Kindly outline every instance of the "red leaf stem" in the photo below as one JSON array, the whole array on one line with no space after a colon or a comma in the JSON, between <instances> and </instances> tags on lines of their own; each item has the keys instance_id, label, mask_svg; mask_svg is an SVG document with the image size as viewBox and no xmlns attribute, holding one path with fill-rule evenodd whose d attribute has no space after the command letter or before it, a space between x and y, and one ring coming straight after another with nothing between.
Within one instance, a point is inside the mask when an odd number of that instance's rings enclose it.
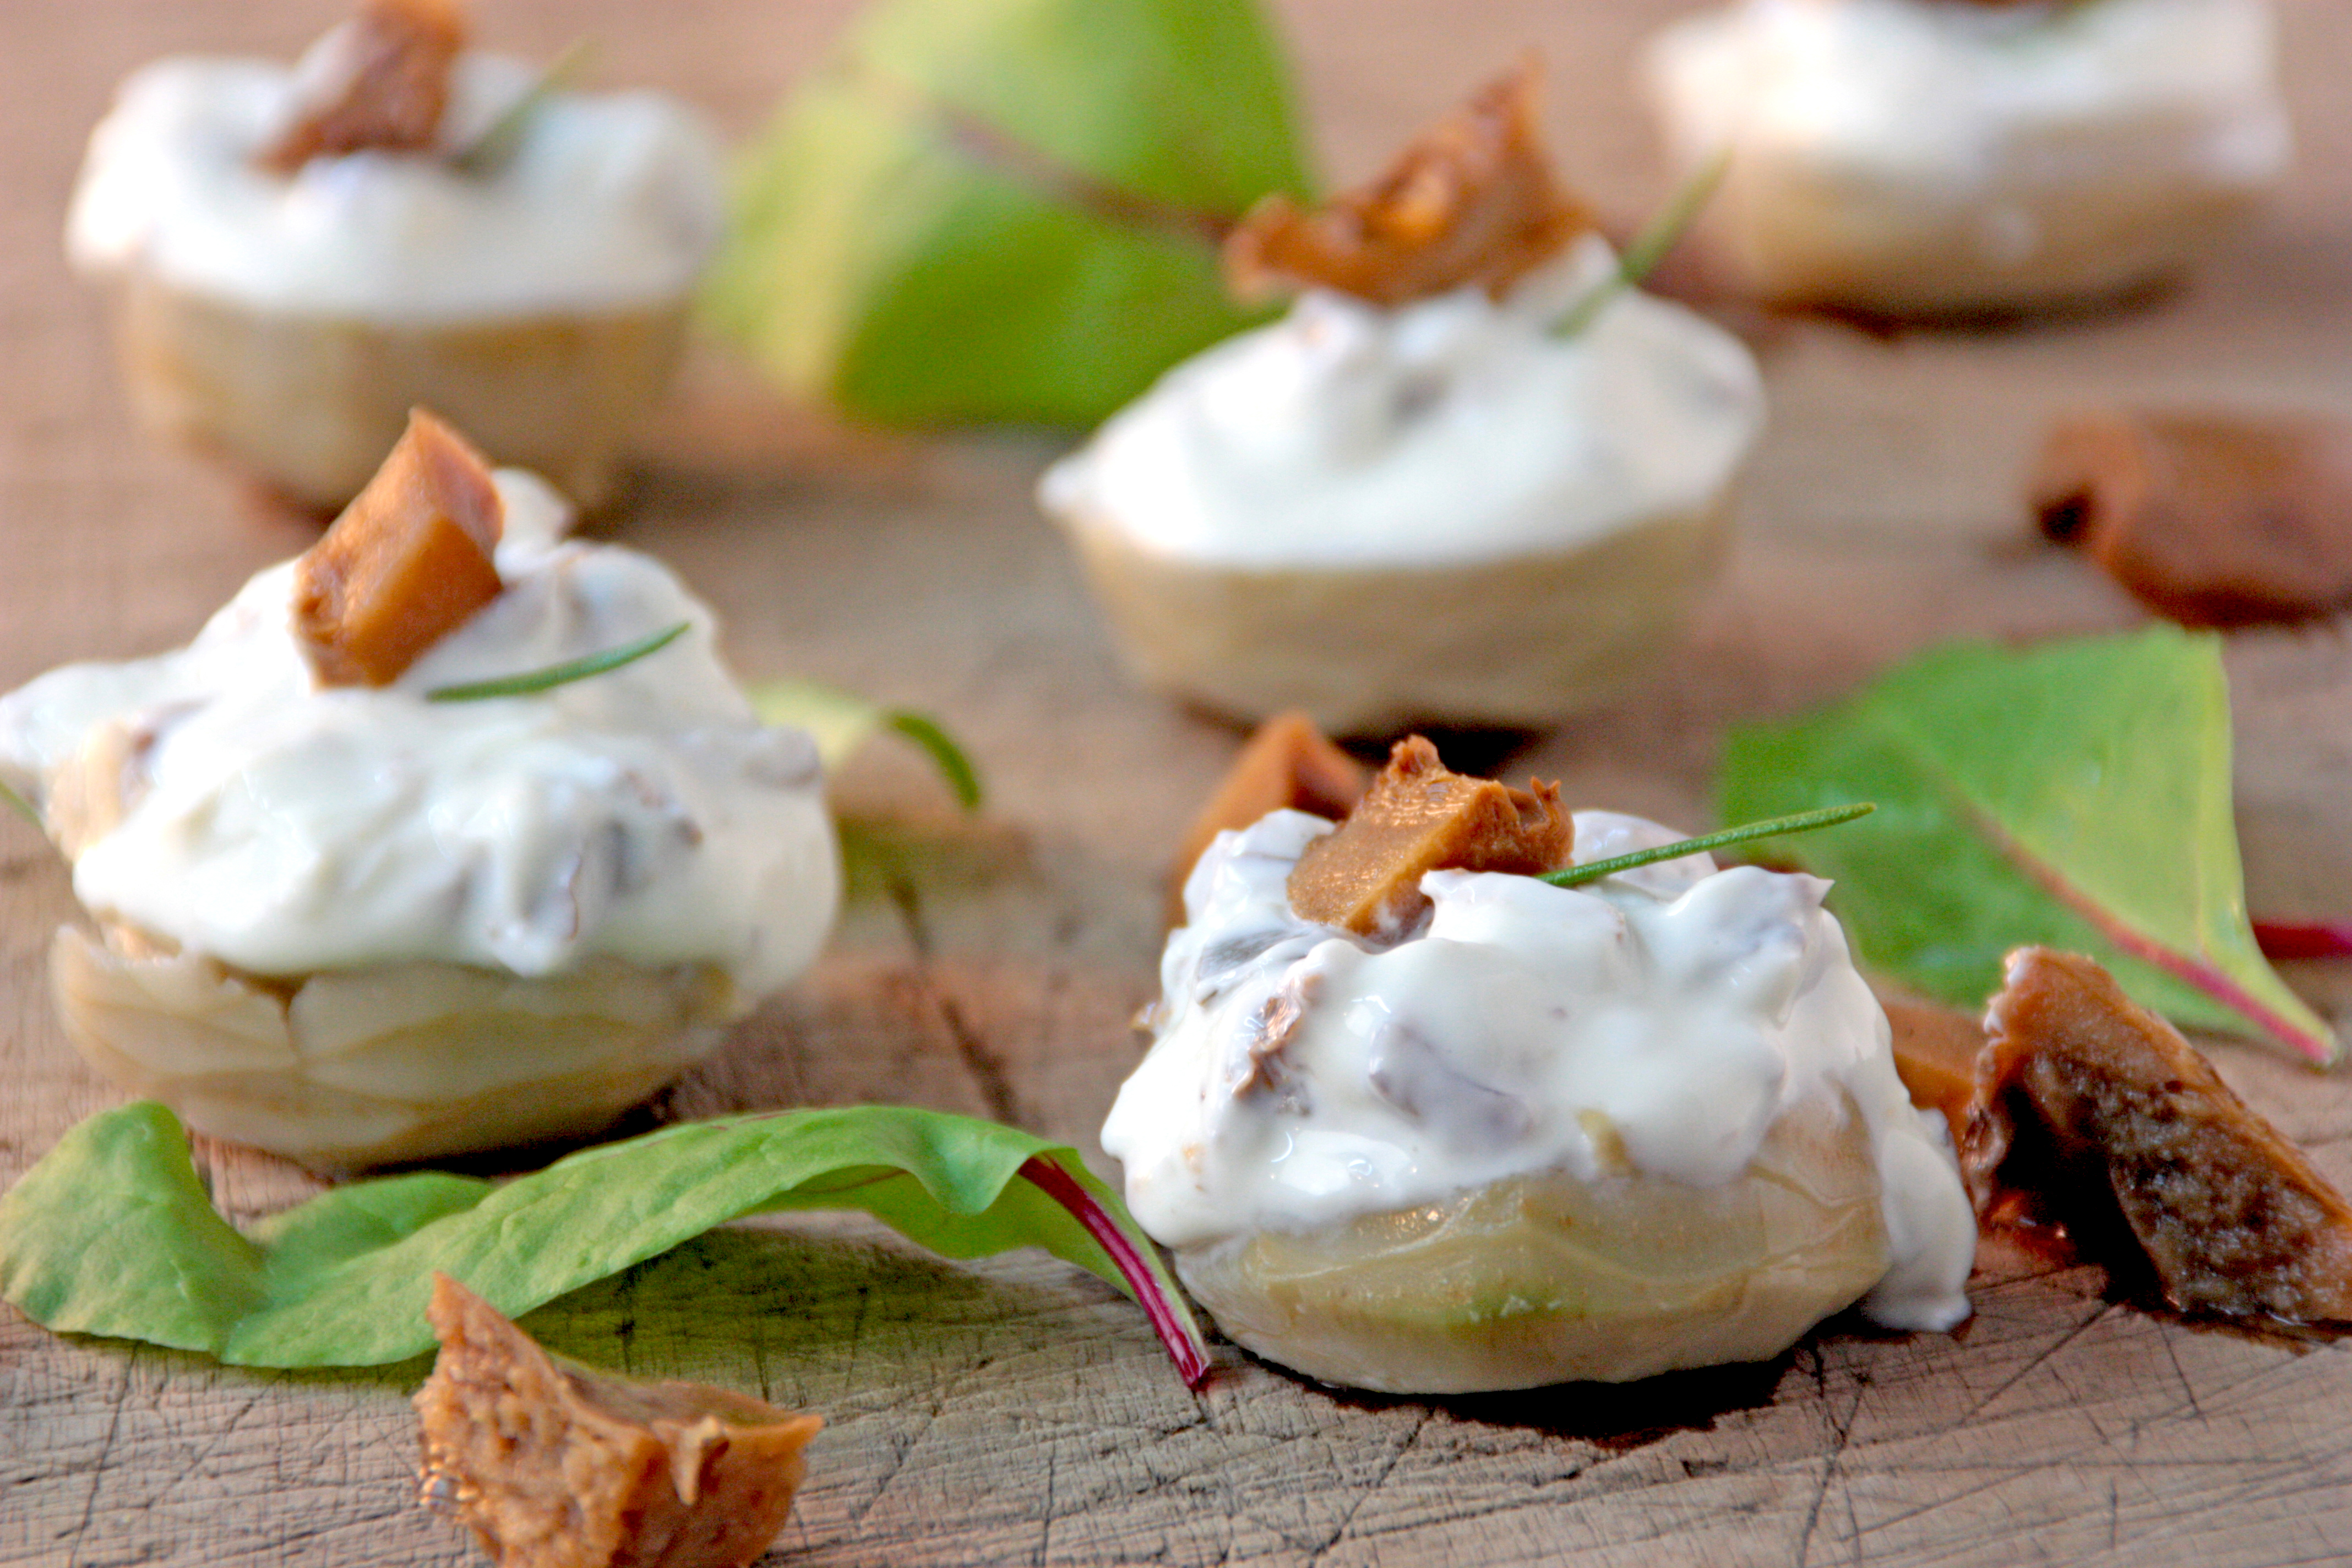
<instances>
[{"instance_id":1,"label":"red leaf stem","mask_svg":"<svg viewBox=\"0 0 2352 1568\"><path fill-rule=\"evenodd\" d=\"M1187 1310L1170 1297L1159 1273L1102 1205L1056 1162L1039 1154L1025 1161L1017 1173L1067 1209L1105 1249L1130 1286L1188 1388L1199 1389L1206 1381L1212 1368L1207 1349Z\"/></svg>"},{"instance_id":2,"label":"red leaf stem","mask_svg":"<svg viewBox=\"0 0 2352 1568\"><path fill-rule=\"evenodd\" d=\"M2352 922L2268 922L2256 921L2252 925L2257 942L2265 957L2275 961L2352 956Z\"/></svg>"}]
</instances>

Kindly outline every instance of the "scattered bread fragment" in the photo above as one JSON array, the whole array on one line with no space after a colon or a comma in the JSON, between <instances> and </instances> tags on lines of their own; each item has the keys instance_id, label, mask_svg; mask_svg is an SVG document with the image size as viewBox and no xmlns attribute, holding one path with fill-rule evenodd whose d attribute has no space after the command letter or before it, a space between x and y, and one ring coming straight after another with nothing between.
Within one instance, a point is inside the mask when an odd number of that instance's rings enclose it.
<instances>
[{"instance_id":1,"label":"scattered bread fragment","mask_svg":"<svg viewBox=\"0 0 2352 1568\"><path fill-rule=\"evenodd\" d=\"M1269 718L1253 732L1187 831L1170 868L1169 924L1183 923L1182 891L1190 872L1220 832L1244 828L1276 810L1295 809L1334 819L1345 816L1365 792L1370 771L1327 738L1305 711L1292 710Z\"/></svg>"},{"instance_id":2,"label":"scattered bread fragment","mask_svg":"<svg viewBox=\"0 0 2352 1568\"><path fill-rule=\"evenodd\" d=\"M2185 625L2208 627L2306 619L2352 605L2352 423L2318 417L2107 409L2073 415L2052 426L2029 485L2028 499L2046 536L2083 548L2119 584L2155 612Z\"/></svg>"},{"instance_id":3,"label":"scattered bread fragment","mask_svg":"<svg viewBox=\"0 0 2352 1568\"><path fill-rule=\"evenodd\" d=\"M1538 108L1540 70L1532 55L1423 133L1379 179L1305 210L1280 193L1263 198L1225 240L1224 261L1229 285L1244 300L1262 299L1286 285L1321 285L1388 307L1477 282L1496 297L1594 224L1589 212L1559 185L1542 144Z\"/></svg>"},{"instance_id":4,"label":"scattered bread fragment","mask_svg":"<svg viewBox=\"0 0 2352 1568\"><path fill-rule=\"evenodd\" d=\"M1395 938L1412 929L1430 905L1418 885L1424 872L1444 868L1535 874L1566 866L1572 853L1573 824L1560 805L1558 785L1531 780L1527 792L1446 770L1432 742L1416 734L1396 743L1388 763L1337 830L1307 846L1286 885L1293 910L1302 918L1374 937Z\"/></svg>"},{"instance_id":5,"label":"scattered bread fragment","mask_svg":"<svg viewBox=\"0 0 2352 1568\"><path fill-rule=\"evenodd\" d=\"M824 1422L730 1391L682 1382L641 1383L609 1378L554 1359L495 1309L447 1277L436 1273L428 1314L441 1346L433 1374L414 1400L423 1426L423 1494L427 1505L450 1508L501 1568L740 1568L761 1556L782 1527L804 1471L803 1449Z\"/></svg>"},{"instance_id":6,"label":"scattered bread fragment","mask_svg":"<svg viewBox=\"0 0 2352 1568\"><path fill-rule=\"evenodd\" d=\"M502 526L502 507L485 458L446 424L422 409L412 411L407 430L367 486L299 563L294 605L297 635L321 685L386 685L395 679L431 645L470 617L502 590L494 558Z\"/></svg>"},{"instance_id":7,"label":"scattered bread fragment","mask_svg":"<svg viewBox=\"0 0 2352 1568\"><path fill-rule=\"evenodd\" d=\"M1984 1222L2060 1224L2081 1252L2129 1274L2144 1263L2167 1302L2182 1311L2326 1324L2352 1321L2352 1209L2290 1142L2242 1101L2170 1025L2133 1003L2103 967L2080 955L2027 947L2009 955L2004 986L1987 1012L1988 1046L1979 1058L1961 1163Z\"/></svg>"},{"instance_id":8,"label":"scattered bread fragment","mask_svg":"<svg viewBox=\"0 0 2352 1568\"><path fill-rule=\"evenodd\" d=\"M368 0L352 20L329 37L317 58L305 62L295 120L256 157L261 167L289 175L311 159L370 149L417 153L434 148L446 103L450 73L466 39L465 18L455 0Z\"/></svg>"}]
</instances>

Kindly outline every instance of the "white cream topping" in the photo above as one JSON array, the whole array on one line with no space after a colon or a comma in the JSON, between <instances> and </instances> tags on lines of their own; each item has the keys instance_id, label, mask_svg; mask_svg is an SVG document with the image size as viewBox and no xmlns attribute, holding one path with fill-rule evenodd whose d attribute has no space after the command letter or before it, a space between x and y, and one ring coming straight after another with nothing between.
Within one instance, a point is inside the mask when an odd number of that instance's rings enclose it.
<instances>
[{"instance_id":1,"label":"white cream topping","mask_svg":"<svg viewBox=\"0 0 2352 1568\"><path fill-rule=\"evenodd\" d=\"M1506 1177L1557 1169L1589 1181L1612 1173L1609 1133L1637 1173L1697 1185L1722 1184L1743 1173L1778 1117L1797 1106L1847 1093L1865 1121L1876 1157L1892 1262L1864 1306L1889 1326L1943 1329L1961 1320L1977 1231L1941 1117L1914 1109L1893 1068L1887 1020L1851 962L1840 926L1821 906L1826 881L1688 857L1566 889L1518 876L1440 870L1421 883L1435 907L1423 931L1385 948L1293 915L1285 883L1300 853L1330 825L1298 812L1280 812L1215 841L1187 881L1188 923L1169 938L1152 1048L1124 1086L1101 1133L1103 1148L1124 1163L1129 1208L1162 1244L1187 1248L1263 1231L1301 1232L1440 1198ZM1575 815L1577 858L1591 861L1681 837L1639 818L1587 811ZM1261 1067L1261 1015L1270 1003L1301 1009L1276 1060Z\"/></svg>"},{"instance_id":2,"label":"white cream topping","mask_svg":"<svg viewBox=\"0 0 2352 1568\"><path fill-rule=\"evenodd\" d=\"M763 727L716 654L711 613L654 559L625 549L558 541L562 501L530 475L499 473L509 524L497 559L507 589L385 688L319 688L290 629L291 561L263 570L182 650L131 662L68 665L0 699L0 779L41 804L62 771L128 737L130 805L119 825L79 848L73 887L88 910L264 976L430 959L543 976L600 953L648 965L708 963L728 971L746 1003L792 979L813 958L833 919L840 879L814 744L801 731ZM449 703L425 700L430 689L526 672L624 644L683 619L691 628L666 648L617 669L527 697Z\"/></svg>"},{"instance_id":3,"label":"white cream topping","mask_svg":"<svg viewBox=\"0 0 2352 1568\"><path fill-rule=\"evenodd\" d=\"M1605 242L1589 235L1498 303L1475 287L1389 310L1324 289L1304 293L1284 319L1213 347L1176 368L1044 477L1039 498L1049 513L1118 528L1141 547L1184 559L1256 567L1450 564L1568 549L1658 515L1704 509L1721 491L1761 426L1762 394L1754 359L1737 339L1685 310L1628 289L1573 338L1548 330L1615 266Z\"/></svg>"},{"instance_id":4,"label":"white cream topping","mask_svg":"<svg viewBox=\"0 0 2352 1568\"><path fill-rule=\"evenodd\" d=\"M2004 176L2034 182L2094 182L2140 167L2179 168L2221 183L2266 186L2285 168L2292 144L2276 78L2274 23L2266 0L2081 0L2081 4L1987 6L1946 0L1745 0L1674 25L1654 42L1649 70L1685 160L1733 153L1801 158L1834 172L1966 188Z\"/></svg>"},{"instance_id":5,"label":"white cream topping","mask_svg":"<svg viewBox=\"0 0 2352 1568\"><path fill-rule=\"evenodd\" d=\"M250 58L178 58L156 62L130 76L91 140L69 215L67 248L77 265L93 271L137 270L189 291L265 309L404 324L635 307L675 300L688 291L724 230L719 144L698 114L655 93L552 94L530 113L515 155L488 175L463 173L443 157L372 151L311 160L289 177L257 166L253 157L294 115L298 68ZM467 148L537 79L538 68L507 58L468 51L457 59L440 135L444 149Z\"/></svg>"}]
</instances>

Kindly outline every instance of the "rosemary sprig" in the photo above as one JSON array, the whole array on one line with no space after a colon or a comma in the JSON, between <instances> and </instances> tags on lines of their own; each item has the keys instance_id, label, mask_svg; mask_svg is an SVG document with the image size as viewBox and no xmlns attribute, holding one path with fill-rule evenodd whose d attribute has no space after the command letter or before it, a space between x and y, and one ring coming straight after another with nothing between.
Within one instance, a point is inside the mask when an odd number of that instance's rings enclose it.
<instances>
[{"instance_id":1,"label":"rosemary sprig","mask_svg":"<svg viewBox=\"0 0 2352 1568\"><path fill-rule=\"evenodd\" d=\"M940 725L924 714L908 710L887 710L881 717L883 726L911 740L927 752L961 808L968 814L978 810L983 800L983 789L977 769L967 755Z\"/></svg>"},{"instance_id":2,"label":"rosemary sprig","mask_svg":"<svg viewBox=\"0 0 2352 1568\"><path fill-rule=\"evenodd\" d=\"M568 46L516 100L499 114L476 139L449 160L459 172L478 177L495 174L517 152L531 118L549 98L582 76L596 52L592 40L580 39Z\"/></svg>"},{"instance_id":3,"label":"rosemary sprig","mask_svg":"<svg viewBox=\"0 0 2352 1568\"><path fill-rule=\"evenodd\" d=\"M1735 844L1825 827L1853 820L1875 811L1875 804L1864 801L1754 822L1662 846L1541 874L1538 879L1558 887L1571 887L1631 869Z\"/></svg>"},{"instance_id":4,"label":"rosemary sprig","mask_svg":"<svg viewBox=\"0 0 2352 1568\"><path fill-rule=\"evenodd\" d=\"M491 679L435 688L425 692L425 700L442 702L469 701L533 694L614 670L659 650L688 631L691 622L681 621L632 642L535 670Z\"/></svg>"},{"instance_id":5,"label":"rosemary sprig","mask_svg":"<svg viewBox=\"0 0 2352 1568\"><path fill-rule=\"evenodd\" d=\"M1603 308L1622 292L1638 285L1654 270L1683 236L1723 180L1731 161L1730 149L1725 148L1695 171L1625 247L1613 272L1592 288L1552 326L1553 337L1572 338L1589 327Z\"/></svg>"},{"instance_id":6,"label":"rosemary sprig","mask_svg":"<svg viewBox=\"0 0 2352 1568\"><path fill-rule=\"evenodd\" d=\"M4 781L0 781L0 803L20 814L36 827L46 831L46 826L39 814L31 804Z\"/></svg>"}]
</instances>

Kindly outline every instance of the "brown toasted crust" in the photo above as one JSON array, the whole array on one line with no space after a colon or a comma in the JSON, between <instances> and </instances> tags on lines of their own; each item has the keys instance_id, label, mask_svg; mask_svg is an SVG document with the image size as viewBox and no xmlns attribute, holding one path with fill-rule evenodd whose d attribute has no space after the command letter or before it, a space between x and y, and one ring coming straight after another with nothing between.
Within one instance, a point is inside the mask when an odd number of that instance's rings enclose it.
<instances>
[{"instance_id":1,"label":"brown toasted crust","mask_svg":"<svg viewBox=\"0 0 2352 1568\"><path fill-rule=\"evenodd\" d=\"M2144 1269L2169 1304L2185 1311L2323 1323L2352 1321L2352 1209L2286 1138L2243 1103L2170 1025L2131 1002L2104 968L2082 956L2028 947L2009 956L2006 983L1987 1014L1988 1046L1979 1059L1961 1161L1982 1216L1995 1223L2026 1219L2062 1224L2079 1248L2126 1276Z\"/></svg>"},{"instance_id":2,"label":"brown toasted crust","mask_svg":"<svg viewBox=\"0 0 2352 1568\"><path fill-rule=\"evenodd\" d=\"M1976 1016L1933 1004L1881 998L1891 1026L1894 1064L1915 1106L1938 1111L1946 1117L1957 1142L1965 1129L1974 1094L1976 1064L1985 1044L1984 1027Z\"/></svg>"},{"instance_id":3,"label":"brown toasted crust","mask_svg":"<svg viewBox=\"0 0 2352 1568\"><path fill-rule=\"evenodd\" d=\"M1276 810L1295 809L1334 819L1344 816L1364 793L1371 771L1328 740L1304 711L1294 710L1269 718L1254 731L1193 821L1170 867L1169 924L1183 922L1182 890L1189 873L1219 833L1245 827Z\"/></svg>"},{"instance_id":4,"label":"brown toasted crust","mask_svg":"<svg viewBox=\"0 0 2352 1568\"><path fill-rule=\"evenodd\" d=\"M256 156L260 166L289 174L314 157L341 155L366 149L403 152L427 151L435 145L446 102L450 70L466 40L466 23L456 0L369 0L335 40L303 98L299 116Z\"/></svg>"},{"instance_id":5,"label":"brown toasted crust","mask_svg":"<svg viewBox=\"0 0 2352 1568\"><path fill-rule=\"evenodd\" d=\"M387 685L400 676L428 647L475 614L502 591L493 555L502 528L502 508L485 458L446 424L423 410L414 410L407 431L370 482L298 564L294 605L297 637L322 686Z\"/></svg>"},{"instance_id":6,"label":"brown toasted crust","mask_svg":"<svg viewBox=\"0 0 2352 1568\"><path fill-rule=\"evenodd\" d=\"M1593 224L1590 213L1559 185L1541 142L1537 100L1540 71L1532 55L1424 132L1375 181L1306 210L1279 194L1263 199L1226 239L1224 256L1228 282L1243 299L1260 299L1286 285L1313 284L1339 289L1381 305L1393 305L1477 282L1496 297Z\"/></svg>"},{"instance_id":7,"label":"brown toasted crust","mask_svg":"<svg viewBox=\"0 0 2352 1568\"><path fill-rule=\"evenodd\" d=\"M791 1413L730 1391L680 1382L632 1383L558 1363L488 1304L444 1275L436 1274L428 1314L442 1345L433 1374L414 1400L422 1422L424 1495L428 1504L452 1509L495 1561L509 1568L737 1568L760 1557L780 1530L804 1471L802 1449L823 1424L818 1416Z\"/></svg>"},{"instance_id":8,"label":"brown toasted crust","mask_svg":"<svg viewBox=\"0 0 2352 1568\"><path fill-rule=\"evenodd\" d=\"M1573 824L1559 804L1558 784L1532 781L1527 792L1446 770L1431 742L1416 734L1396 743L1388 763L1337 831L1307 847L1286 882L1292 910L1305 919L1377 937L1394 938L1410 930L1430 905L1417 886L1425 872L1445 868L1535 874L1567 865L1572 851Z\"/></svg>"},{"instance_id":9,"label":"brown toasted crust","mask_svg":"<svg viewBox=\"0 0 2352 1568\"><path fill-rule=\"evenodd\" d=\"M2028 500L2045 535L2084 548L2118 584L2155 612L2189 626L2226 626L2305 619L2352 605L2352 423L2321 418L2110 408L2076 413L2053 424L2028 486Z\"/></svg>"}]
</instances>

